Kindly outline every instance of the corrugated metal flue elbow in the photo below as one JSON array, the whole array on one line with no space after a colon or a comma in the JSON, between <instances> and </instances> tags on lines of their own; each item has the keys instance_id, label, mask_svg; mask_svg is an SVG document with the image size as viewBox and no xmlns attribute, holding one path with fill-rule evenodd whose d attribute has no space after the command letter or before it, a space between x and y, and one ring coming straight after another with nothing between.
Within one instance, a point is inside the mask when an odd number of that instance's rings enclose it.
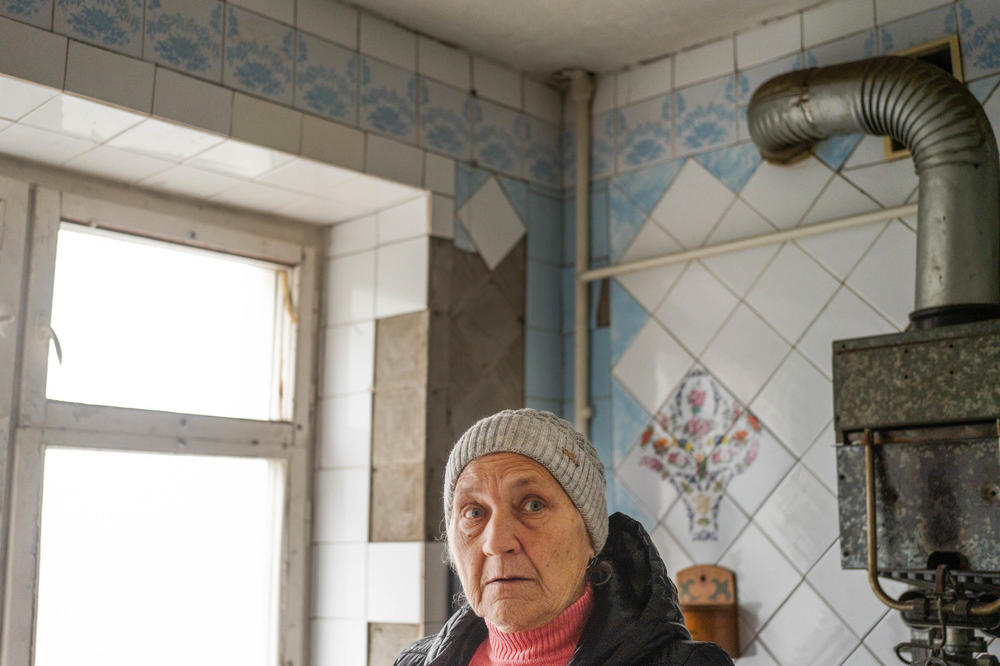
<instances>
[{"instance_id":1,"label":"corrugated metal flue elbow","mask_svg":"<svg viewBox=\"0 0 1000 666\"><path fill-rule=\"evenodd\" d=\"M785 164L806 156L814 143L830 136L855 133L889 135L906 146L913 156L919 180L915 311L909 316L916 326L924 327L1000 316L1000 202L997 148L991 126L978 101L962 84L941 69L915 59L886 56L822 68L800 70L773 78L756 90L747 109L750 133L766 161Z\"/></svg>"}]
</instances>

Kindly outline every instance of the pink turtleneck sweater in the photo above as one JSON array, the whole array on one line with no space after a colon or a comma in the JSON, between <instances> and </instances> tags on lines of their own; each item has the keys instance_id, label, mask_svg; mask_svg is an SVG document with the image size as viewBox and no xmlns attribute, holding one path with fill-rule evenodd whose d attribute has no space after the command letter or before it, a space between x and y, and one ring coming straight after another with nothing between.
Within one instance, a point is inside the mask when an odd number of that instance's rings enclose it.
<instances>
[{"instance_id":1,"label":"pink turtleneck sweater","mask_svg":"<svg viewBox=\"0 0 1000 666\"><path fill-rule=\"evenodd\" d=\"M539 628L513 633L504 633L487 620L488 638L478 647L468 666L519 666L529 664L533 666L565 666L571 658L593 607L593 592L588 584L583 595L549 623Z\"/></svg>"}]
</instances>

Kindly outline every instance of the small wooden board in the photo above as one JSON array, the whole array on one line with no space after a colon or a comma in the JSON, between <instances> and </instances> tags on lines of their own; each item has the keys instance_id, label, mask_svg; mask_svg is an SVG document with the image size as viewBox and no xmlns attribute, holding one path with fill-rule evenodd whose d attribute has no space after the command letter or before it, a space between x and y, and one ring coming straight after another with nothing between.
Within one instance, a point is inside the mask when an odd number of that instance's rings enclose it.
<instances>
[{"instance_id":1,"label":"small wooden board","mask_svg":"<svg viewBox=\"0 0 1000 666\"><path fill-rule=\"evenodd\" d=\"M688 628L695 640L715 642L734 659L739 656L737 593L734 572L724 568L710 565L695 565L676 572L676 581L680 605Z\"/></svg>"}]
</instances>

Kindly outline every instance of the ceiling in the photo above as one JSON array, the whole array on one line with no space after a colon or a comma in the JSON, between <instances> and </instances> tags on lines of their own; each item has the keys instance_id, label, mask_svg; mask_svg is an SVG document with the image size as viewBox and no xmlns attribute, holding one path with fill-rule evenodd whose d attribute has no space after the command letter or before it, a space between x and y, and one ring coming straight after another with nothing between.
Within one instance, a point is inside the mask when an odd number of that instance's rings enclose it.
<instances>
[{"instance_id":1,"label":"ceiling","mask_svg":"<svg viewBox=\"0 0 1000 666\"><path fill-rule=\"evenodd\" d=\"M345 169L141 115L69 95L50 88L0 75L0 153L187 197L318 224L326 224L352 219L425 195L424 191Z\"/></svg>"},{"instance_id":2,"label":"ceiling","mask_svg":"<svg viewBox=\"0 0 1000 666\"><path fill-rule=\"evenodd\" d=\"M582 68L596 72L612 71L748 28L769 19L779 17L819 3L815 0L507 0L500 2L476 0L352 0L354 4L432 37L543 77L563 69Z\"/></svg>"}]
</instances>

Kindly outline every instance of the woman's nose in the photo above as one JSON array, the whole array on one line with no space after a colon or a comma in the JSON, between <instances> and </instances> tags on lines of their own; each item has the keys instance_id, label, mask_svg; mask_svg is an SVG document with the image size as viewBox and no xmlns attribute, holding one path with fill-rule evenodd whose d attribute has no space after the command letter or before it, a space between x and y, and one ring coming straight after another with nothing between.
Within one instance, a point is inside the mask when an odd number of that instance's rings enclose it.
<instances>
[{"instance_id":1,"label":"woman's nose","mask_svg":"<svg viewBox=\"0 0 1000 666\"><path fill-rule=\"evenodd\" d=\"M489 521L484 531L483 550L486 555L498 555L517 551L520 546L518 535L518 521L507 512L495 511L490 517Z\"/></svg>"}]
</instances>

